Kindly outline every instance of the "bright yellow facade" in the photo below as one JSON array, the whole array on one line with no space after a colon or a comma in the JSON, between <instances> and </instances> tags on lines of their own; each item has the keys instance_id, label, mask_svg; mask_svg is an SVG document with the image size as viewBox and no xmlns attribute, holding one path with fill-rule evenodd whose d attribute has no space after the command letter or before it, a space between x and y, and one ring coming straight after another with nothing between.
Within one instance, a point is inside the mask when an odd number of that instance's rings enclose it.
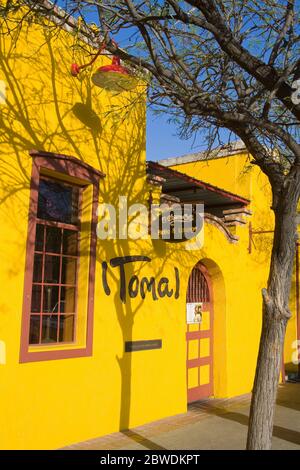
<instances>
[{"instance_id":1,"label":"bright yellow facade","mask_svg":"<svg viewBox=\"0 0 300 470\"><path fill-rule=\"evenodd\" d=\"M204 248L188 252L185 243L170 243L160 240L97 240L94 307L93 312L94 323L91 356L20 363L20 346L32 159L28 152L33 149L73 156L105 174L99 184L99 201L117 205L119 196L128 196L128 204L147 203L153 187L146 178L145 129L145 85L141 82L135 90L117 95L93 86L90 80L91 71L84 72L79 79L71 76L69 70L74 58L80 63L85 62L87 45L82 42L80 49L75 34L33 23L0 38L0 79L6 90L6 99L0 106L1 183L0 194L1 227L0 238L1 263L0 268L0 345L0 447L4 449L52 449L187 411L186 360L186 294L189 276L194 265L200 261L207 267L212 282L214 311L213 356L214 375L213 396L230 397L250 392L253 381L261 323L261 290L266 284L271 243L271 236L256 236L251 254L249 254L249 220L255 229L272 229L268 182L263 175L249 164L249 154L242 153L214 160L175 165L177 170L251 200L250 209L254 214L247 218L247 223L230 229L240 239L232 244L221 229L206 222ZM160 298L154 301L148 292L145 299L128 297L123 304L119 296L119 274L116 268L108 268L109 296L103 290L101 262L128 255L148 256L152 261L132 263L126 267L126 279L133 275L169 279L170 286L175 289L175 267L180 271L180 295ZM125 352L124 341L162 339L162 349ZM286 362L291 362L289 345L295 338L295 313L294 309L287 341ZM83 258L81 276L86 277L90 260ZM82 230L89 237L90 226L87 222ZM5 32L5 25L2 21L0 31Z\"/></svg>"},{"instance_id":2,"label":"bright yellow facade","mask_svg":"<svg viewBox=\"0 0 300 470\"><path fill-rule=\"evenodd\" d=\"M244 150L231 152L230 149L224 152L225 156L213 159L209 156L199 161L191 161L188 157L186 163L179 158L176 162L170 159L168 164L176 163L172 167L177 170L243 196L250 200L249 208L253 214L248 221L247 227L243 227L239 229L240 245L243 237L246 244L251 242L251 260L257 263L252 272L247 270L246 265L241 264L240 271L241 275L249 274L249 280L256 277L258 282L258 291L264 286L267 278L273 237L274 220L271 208L271 190L267 178L256 165L251 165L251 155ZM297 366L291 362L296 350L297 331L296 266L295 266L292 280L290 305L291 317L287 327L284 354L284 360L286 371L297 371ZM245 288L242 295L247 305L252 295L249 284L249 289ZM253 233L249 235L249 222L251 223ZM254 233L262 231L271 233ZM262 279L264 284L260 284Z\"/></svg>"}]
</instances>

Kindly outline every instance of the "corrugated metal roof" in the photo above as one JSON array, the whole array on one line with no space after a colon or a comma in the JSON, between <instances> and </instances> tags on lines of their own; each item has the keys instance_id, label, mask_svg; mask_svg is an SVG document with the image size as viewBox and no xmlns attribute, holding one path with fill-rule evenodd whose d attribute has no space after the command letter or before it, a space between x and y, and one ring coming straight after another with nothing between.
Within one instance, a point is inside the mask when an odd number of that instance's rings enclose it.
<instances>
[{"instance_id":1,"label":"corrugated metal roof","mask_svg":"<svg viewBox=\"0 0 300 470\"><path fill-rule=\"evenodd\" d=\"M168 194L178 197L182 203L202 202L205 206L205 210L221 217L223 209L227 209L247 206L251 202L245 198L207 183L192 177L176 170L163 166L156 162L147 162L147 172L152 175L158 176L163 178L162 187L162 192Z\"/></svg>"}]
</instances>

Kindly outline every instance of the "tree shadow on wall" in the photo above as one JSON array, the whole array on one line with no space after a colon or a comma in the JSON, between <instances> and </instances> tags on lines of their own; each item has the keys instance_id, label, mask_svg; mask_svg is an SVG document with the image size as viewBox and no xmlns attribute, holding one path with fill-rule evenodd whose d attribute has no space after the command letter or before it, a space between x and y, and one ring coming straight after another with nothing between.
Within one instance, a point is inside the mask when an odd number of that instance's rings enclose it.
<instances>
[{"instance_id":1,"label":"tree shadow on wall","mask_svg":"<svg viewBox=\"0 0 300 470\"><path fill-rule=\"evenodd\" d=\"M39 37L32 38L30 27L24 25L26 45L19 30L17 36L0 34L0 74L7 84L8 94L6 105L1 108L0 123L0 180L1 186L0 211L7 228L1 239L1 256L10 283L23 283L24 270L18 260L25 258L29 196L31 177L31 159L28 152L33 149L73 156L95 167L107 175L100 182L100 202L108 203L118 207L119 195L128 195L128 204L149 202L149 185L146 178L145 155L145 100L144 89L115 96L91 86L90 73L85 72L78 80L70 75L69 68L73 60L70 44L71 36L64 32L50 31L41 27ZM196 252L191 262L191 254L179 249L175 253L162 242L153 242L150 238L145 241L124 240L116 242L112 240L97 241L97 256L96 287L100 284L101 273L100 266L103 261L129 255L142 255L151 259L151 267L145 262L126 265L126 276L153 274L158 278L163 274L167 262L177 263L184 267L193 266L199 258ZM133 301L128 295L125 303L120 302L118 287L118 274L111 271L113 306L122 339L122 351L108 351L108 360L119 368L121 389L120 394L119 429L128 429L131 421L132 401L132 353L125 352L125 341L132 341L135 321L144 304L143 299ZM96 328L101 329L101 316L108 313L96 310L94 320ZM19 319L21 323L22 289L19 289ZM94 360L98 360L101 368L101 354L95 346ZM14 255L7 255L7 244L14 244ZM11 312L10 304L4 302L3 311ZM78 53L78 62L84 62L84 52ZM145 408L149 390L143 390ZM88 227L83 227L83 233L88 237ZM111 330L103 336L115 335L115 331ZM88 252L81 252L82 257L90 256ZM94 362L94 372L100 367ZM81 378L79 373L76 379L80 384ZM103 405L99 397L99 408Z\"/></svg>"}]
</instances>

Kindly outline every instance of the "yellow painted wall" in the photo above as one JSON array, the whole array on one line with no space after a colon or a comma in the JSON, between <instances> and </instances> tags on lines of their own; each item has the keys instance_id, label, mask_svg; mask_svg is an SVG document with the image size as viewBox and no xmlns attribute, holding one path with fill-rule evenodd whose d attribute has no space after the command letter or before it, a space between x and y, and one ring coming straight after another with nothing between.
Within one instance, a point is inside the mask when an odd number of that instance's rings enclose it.
<instances>
[{"instance_id":1,"label":"yellow painted wall","mask_svg":"<svg viewBox=\"0 0 300 470\"><path fill-rule=\"evenodd\" d=\"M249 222L251 222L253 231L272 231L274 226L274 217L271 208L271 189L267 178L256 165L251 165L251 155L245 152L211 160L199 161L175 165L173 168L186 174L245 197L251 201L249 208L253 214L248 220L247 227L239 228L239 233L246 244L249 239ZM252 234L252 253L247 255L245 259L251 266L253 261L257 266L249 277L256 285L258 294L262 287L266 287L273 234ZM284 357L287 372L297 370L297 366L291 363L292 355L295 350L295 341L297 337L296 290L296 278L294 269L291 288L291 299L290 303L291 317L287 327L285 342ZM241 274L248 273L247 268L241 265ZM244 286L243 294L248 292L247 286ZM257 299L255 309L259 304L259 299ZM249 302L249 294L246 298Z\"/></svg>"},{"instance_id":2,"label":"yellow painted wall","mask_svg":"<svg viewBox=\"0 0 300 470\"><path fill-rule=\"evenodd\" d=\"M214 361L214 396L228 397L249 392L252 386L261 322L261 303L260 290L266 283L269 239L264 242L267 246L248 255L248 227L238 227L236 231L240 238L238 244L231 244L217 227L206 223L204 248L197 251L187 251L184 244L176 244L159 241L98 241L97 254L94 318L93 353L91 357L22 363L19 359L31 159L28 152L32 148L75 156L107 174L100 182L100 202L116 203L120 194L128 196L130 203L146 201L150 195L145 175L145 87L143 83L134 91L115 96L90 84L91 71L84 72L79 80L69 74L70 65L75 59L81 64L87 57L71 33L34 24L25 24L11 35L0 35L0 77L7 85L7 103L0 106L0 211L2 224L0 234L0 336L2 355L0 359L0 447L4 449L52 449L185 411L187 406L186 387L186 339L185 307L188 278L193 266L201 259L210 271L214 286L215 336ZM101 262L123 255L149 255L151 263L136 263L126 268L126 275L168 277L174 284L174 267L179 267L181 284L179 299L165 297L154 302L148 294L144 302L138 297L123 304L119 301L116 269L109 271L110 297L104 293L101 281ZM258 208L252 219L257 225L261 224L259 209L266 210L262 196L256 197L254 192L265 193L264 177L257 175L257 182L236 182L244 156L230 161L237 162L233 178L230 163L218 161L218 172L203 164L195 168L179 168L183 171L245 196L254 198L253 208ZM162 349L124 354L124 341L162 338Z\"/></svg>"}]
</instances>

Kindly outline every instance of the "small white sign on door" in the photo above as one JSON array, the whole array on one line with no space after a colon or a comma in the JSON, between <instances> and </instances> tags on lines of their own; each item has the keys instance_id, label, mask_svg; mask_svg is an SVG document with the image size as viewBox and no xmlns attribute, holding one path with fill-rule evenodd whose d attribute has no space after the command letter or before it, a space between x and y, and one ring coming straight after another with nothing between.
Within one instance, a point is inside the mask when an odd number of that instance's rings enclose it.
<instances>
[{"instance_id":1,"label":"small white sign on door","mask_svg":"<svg viewBox=\"0 0 300 470\"><path fill-rule=\"evenodd\" d=\"M186 306L186 322L189 324L194 323L201 323L202 319L202 306L203 306L202 302L198 302L196 303L187 303Z\"/></svg>"}]
</instances>

